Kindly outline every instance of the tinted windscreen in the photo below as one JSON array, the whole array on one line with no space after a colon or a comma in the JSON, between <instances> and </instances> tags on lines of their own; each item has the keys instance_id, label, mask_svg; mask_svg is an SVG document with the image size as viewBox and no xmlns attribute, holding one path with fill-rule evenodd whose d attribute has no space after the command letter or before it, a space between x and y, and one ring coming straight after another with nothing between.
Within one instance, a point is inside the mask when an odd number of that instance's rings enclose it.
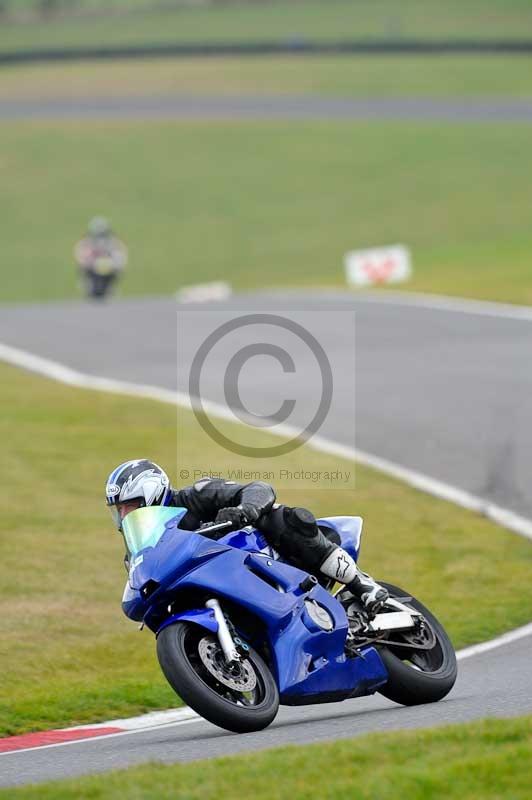
<instances>
[{"instance_id":1,"label":"tinted windscreen","mask_svg":"<svg viewBox=\"0 0 532 800\"><path fill-rule=\"evenodd\" d=\"M146 547L154 547L160 539L164 532L169 521L182 514L183 509L172 507L151 506L138 509L129 513L122 522L123 535L130 558L134 556Z\"/></svg>"}]
</instances>

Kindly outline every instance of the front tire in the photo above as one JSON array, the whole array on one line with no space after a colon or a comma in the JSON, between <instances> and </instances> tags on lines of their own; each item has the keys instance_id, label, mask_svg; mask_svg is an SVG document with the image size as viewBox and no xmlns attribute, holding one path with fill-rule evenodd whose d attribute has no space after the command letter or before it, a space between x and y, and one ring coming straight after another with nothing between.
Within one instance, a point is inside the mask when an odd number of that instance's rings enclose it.
<instances>
[{"instance_id":1,"label":"front tire","mask_svg":"<svg viewBox=\"0 0 532 800\"><path fill-rule=\"evenodd\" d=\"M428 650L419 650L389 646L379 646L379 653L389 673L389 680L378 692L393 701L403 705L413 705L436 702L446 696L453 687L457 676L457 663L454 648L443 627L432 613L417 600L403 590L393 585L381 582L392 597L420 612L423 616L429 632L435 641L434 646ZM400 635L408 642L408 631Z\"/></svg>"},{"instance_id":2,"label":"front tire","mask_svg":"<svg viewBox=\"0 0 532 800\"><path fill-rule=\"evenodd\" d=\"M232 674L226 664L217 639L198 625L182 622L178 622L163 629L157 639L157 655L162 670L169 683L179 696L195 711L210 722L232 732L242 733L260 730L268 726L276 716L279 704L278 690L270 671L261 657L252 648Z\"/></svg>"}]
</instances>

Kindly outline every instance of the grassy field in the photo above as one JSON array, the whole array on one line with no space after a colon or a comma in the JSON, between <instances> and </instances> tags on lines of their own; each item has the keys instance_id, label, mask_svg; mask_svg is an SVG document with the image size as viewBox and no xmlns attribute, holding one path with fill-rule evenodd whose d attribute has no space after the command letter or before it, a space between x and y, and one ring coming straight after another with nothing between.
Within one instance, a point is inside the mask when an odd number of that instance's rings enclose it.
<instances>
[{"instance_id":1,"label":"grassy field","mask_svg":"<svg viewBox=\"0 0 532 800\"><path fill-rule=\"evenodd\" d=\"M510 720L494 720L430 730L375 734L358 739L279 749L245 756L204 761L198 764L170 765L154 764L97 776L18 789L0 791L0 797L18 800L118 800L126 796L135 800L217 800L221 797L230 799L253 796L257 800L307 800L310 788L322 800L343 800L348 796L363 800L396 800L397 796L417 800L527 800L530 796L530 784L527 766L532 758L532 717Z\"/></svg>"},{"instance_id":2,"label":"grassy field","mask_svg":"<svg viewBox=\"0 0 532 800\"><path fill-rule=\"evenodd\" d=\"M280 1L274 2L247 3L243 2L184 5L175 9L125 15L84 18L62 17L23 23L4 23L0 31L0 51L9 51L36 46L40 48L94 44L100 45L204 41L302 40L306 38L319 40L417 37L425 39L451 38L524 38L531 28L532 8L528 0L449 0L443 3L438 0L382 0L373 3L366 0L302 0L296 2Z\"/></svg>"},{"instance_id":3,"label":"grassy field","mask_svg":"<svg viewBox=\"0 0 532 800\"><path fill-rule=\"evenodd\" d=\"M343 285L343 254L350 249L400 241L412 247L415 278L404 288L532 304L530 208L532 204L531 134L529 125L495 124L288 122L183 122L145 122L7 123L0 130L0 155L3 276L0 301L44 300L76 296L78 288L71 252L88 219L96 213L108 215L130 248L131 264L121 290L130 295L170 293L180 285L223 277L239 288L278 285Z\"/></svg>"},{"instance_id":4,"label":"grassy field","mask_svg":"<svg viewBox=\"0 0 532 800\"><path fill-rule=\"evenodd\" d=\"M28 98L61 97L114 97L174 93L197 94L315 94L348 97L457 97L494 96L507 98L532 96L532 59L526 56L503 57L499 56L442 56L434 58L420 56L356 57L337 56L323 57L257 57L252 59L236 58L127 60L112 62L89 62L68 64L50 64L4 68L0 75L0 99L13 100Z\"/></svg>"},{"instance_id":5,"label":"grassy field","mask_svg":"<svg viewBox=\"0 0 532 800\"><path fill-rule=\"evenodd\" d=\"M1 571L3 626L0 648L3 676L0 692L0 735L124 716L179 704L156 663L153 636L147 631L140 633L121 613L120 600L125 579L122 545L103 503L103 487L108 473L118 462L135 456L152 457L176 476L179 466L192 463L200 451L204 465L213 454L185 411L180 414L182 437L176 446L176 410L170 406L68 388L1 365L0 432L4 447L0 478L8 501L3 510ZM481 641L531 620L532 603L528 589L532 554L530 543L454 506L441 502L367 469L357 467L355 489L286 485L279 495L282 502L310 506L318 515L359 513L367 519L361 566L417 594L445 623L457 647ZM342 467L342 462L307 449L285 456L281 465L287 468L325 469ZM226 470L242 464L226 452Z\"/></svg>"}]
</instances>

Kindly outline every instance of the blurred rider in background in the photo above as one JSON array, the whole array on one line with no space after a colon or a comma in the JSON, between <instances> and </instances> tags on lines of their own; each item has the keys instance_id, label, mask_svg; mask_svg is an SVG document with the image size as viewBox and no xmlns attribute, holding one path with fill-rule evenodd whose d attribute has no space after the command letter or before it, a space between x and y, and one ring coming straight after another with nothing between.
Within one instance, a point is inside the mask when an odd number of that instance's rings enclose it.
<instances>
[{"instance_id":1,"label":"blurred rider in background","mask_svg":"<svg viewBox=\"0 0 532 800\"><path fill-rule=\"evenodd\" d=\"M88 297L102 299L108 292L127 263L127 249L124 243L114 235L108 220L102 217L95 217L88 223L87 235L76 244L74 254L81 273L82 282Z\"/></svg>"},{"instance_id":2,"label":"blurred rider in background","mask_svg":"<svg viewBox=\"0 0 532 800\"><path fill-rule=\"evenodd\" d=\"M388 591L367 574L361 571L351 556L340 545L340 538L335 532L319 526L312 512L303 508L294 508L276 503L276 495L272 486L259 480L243 485L230 480L203 477L192 485L177 490L172 487L168 476L160 466L145 458L123 462L109 475L106 486L106 501L118 530L122 532L122 521L131 511L148 506L171 506L185 508L187 512L179 523L179 527L191 531L198 531L209 538L218 539L227 534L227 530L212 532L200 528L207 523L230 523L230 529L235 530L251 525L263 533L267 541L289 563L315 575L332 579L346 585L354 597L360 600L367 613L372 617L382 608L388 598Z\"/></svg>"}]
</instances>

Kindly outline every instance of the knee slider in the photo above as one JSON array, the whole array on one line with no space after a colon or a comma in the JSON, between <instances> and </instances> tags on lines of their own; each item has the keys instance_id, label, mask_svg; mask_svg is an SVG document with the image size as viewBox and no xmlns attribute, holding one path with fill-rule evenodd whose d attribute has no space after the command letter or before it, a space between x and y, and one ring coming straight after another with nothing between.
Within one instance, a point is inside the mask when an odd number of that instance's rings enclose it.
<instances>
[{"instance_id":1,"label":"knee slider","mask_svg":"<svg viewBox=\"0 0 532 800\"><path fill-rule=\"evenodd\" d=\"M303 535L309 537L315 537L318 531L314 515L308 510L304 508L296 508L288 509L287 518L287 523L292 527Z\"/></svg>"}]
</instances>

